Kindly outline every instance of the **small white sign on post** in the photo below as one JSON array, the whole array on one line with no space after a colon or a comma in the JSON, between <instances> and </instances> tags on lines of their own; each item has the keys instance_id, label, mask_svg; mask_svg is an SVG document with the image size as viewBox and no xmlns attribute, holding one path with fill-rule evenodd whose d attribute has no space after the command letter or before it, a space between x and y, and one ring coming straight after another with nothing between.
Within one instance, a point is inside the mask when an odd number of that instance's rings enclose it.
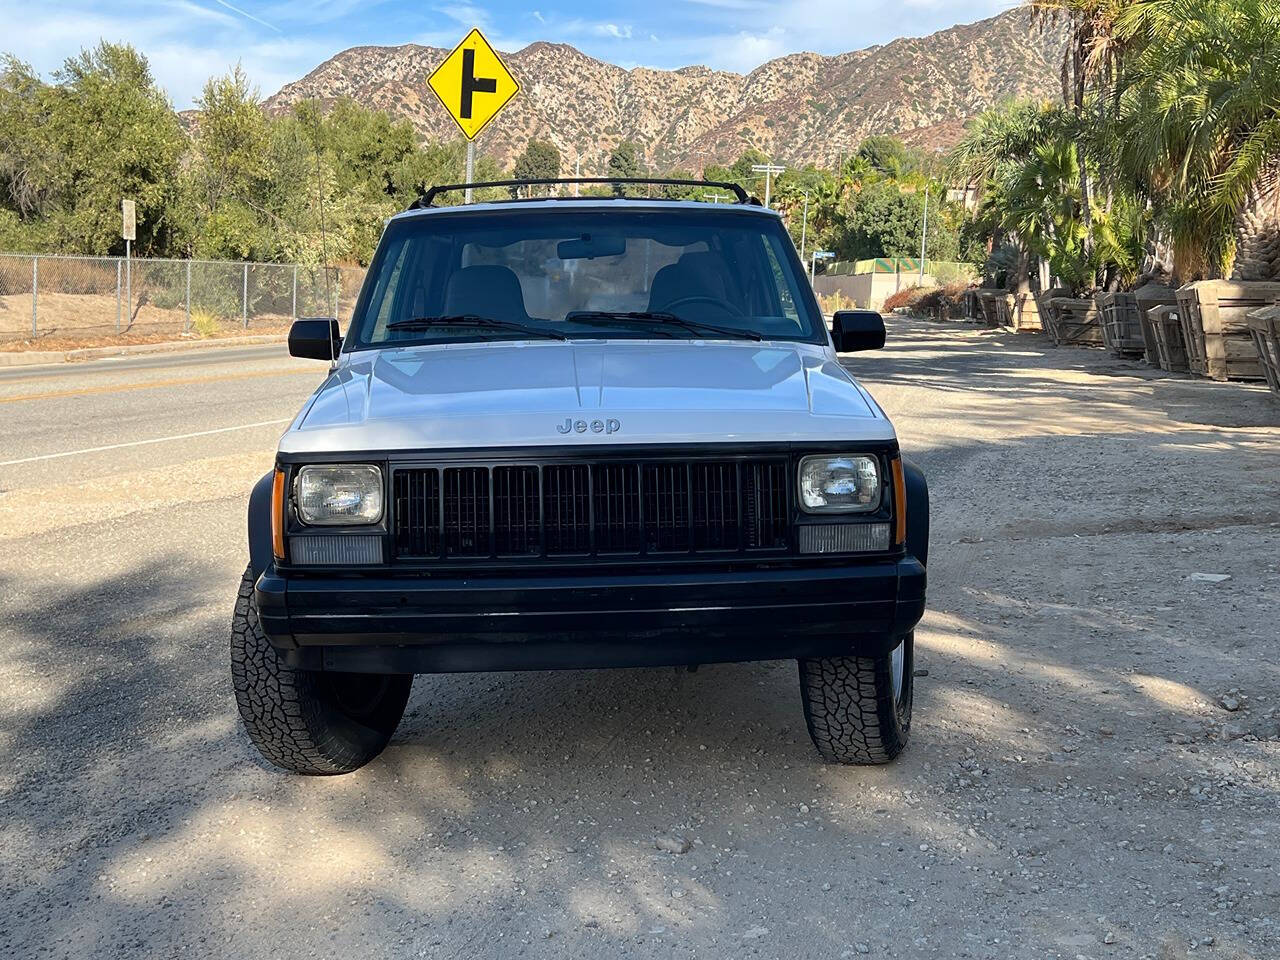
<instances>
[{"instance_id":1,"label":"small white sign on post","mask_svg":"<svg viewBox=\"0 0 1280 960\"><path fill-rule=\"evenodd\" d=\"M129 241L136 241L136 208L135 201L126 199L122 200L122 239Z\"/></svg>"}]
</instances>

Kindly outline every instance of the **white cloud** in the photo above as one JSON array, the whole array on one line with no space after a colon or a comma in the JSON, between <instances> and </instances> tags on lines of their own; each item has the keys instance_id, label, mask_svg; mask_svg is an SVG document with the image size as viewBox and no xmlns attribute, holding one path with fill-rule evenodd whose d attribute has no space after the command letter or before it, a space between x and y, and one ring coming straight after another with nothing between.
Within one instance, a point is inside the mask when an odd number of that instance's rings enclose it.
<instances>
[{"instance_id":1,"label":"white cloud","mask_svg":"<svg viewBox=\"0 0 1280 960\"><path fill-rule=\"evenodd\" d=\"M468 4L453 4L444 6L438 6L434 8L436 12L441 14L468 28L473 27L488 28L492 21L490 14L485 10L476 6Z\"/></svg>"},{"instance_id":2,"label":"white cloud","mask_svg":"<svg viewBox=\"0 0 1280 960\"><path fill-rule=\"evenodd\" d=\"M594 25L594 31L598 34L604 36L612 37L616 39L630 39L632 36L632 27L629 25L622 26L612 23L602 23Z\"/></svg>"}]
</instances>

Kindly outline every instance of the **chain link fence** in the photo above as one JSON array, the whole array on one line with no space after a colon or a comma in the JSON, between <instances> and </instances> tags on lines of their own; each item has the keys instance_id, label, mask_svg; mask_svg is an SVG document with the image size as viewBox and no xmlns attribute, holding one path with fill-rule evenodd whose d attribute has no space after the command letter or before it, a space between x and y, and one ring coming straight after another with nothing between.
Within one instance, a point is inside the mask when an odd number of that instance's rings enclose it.
<instances>
[{"instance_id":1,"label":"chain link fence","mask_svg":"<svg viewBox=\"0 0 1280 960\"><path fill-rule=\"evenodd\" d=\"M0 254L0 342L41 338L109 338L116 335L223 336L245 331L282 332L297 316L350 317L366 271L357 267L312 267L291 264Z\"/></svg>"}]
</instances>

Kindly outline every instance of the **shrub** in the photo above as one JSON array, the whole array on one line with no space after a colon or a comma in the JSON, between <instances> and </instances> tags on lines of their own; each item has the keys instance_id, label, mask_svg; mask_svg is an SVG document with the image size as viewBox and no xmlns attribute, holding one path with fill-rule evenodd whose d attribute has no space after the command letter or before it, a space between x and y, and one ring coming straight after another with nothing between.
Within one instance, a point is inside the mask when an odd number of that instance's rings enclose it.
<instances>
[{"instance_id":1,"label":"shrub","mask_svg":"<svg viewBox=\"0 0 1280 960\"><path fill-rule=\"evenodd\" d=\"M913 312L921 299L929 290L919 286L914 286L899 290L885 299L883 307L884 312L891 312L899 308L906 308Z\"/></svg>"},{"instance_id":2,"label":"shrub","mask_svg":"<svg viewBox=\"0 0 1280 960\"><path fill-rule=\"evenodd\" d=\"M219 330L220 318L210 310L196 308L191 311L191 331L199 337L207 337L215 335Z\"/></svg>"},{"instance_id":3,"label":"shrub","mask_svg":"<svg viewBox=\"0 0 1280 960\"><path fill-rule=\"evenodd\" d=\"M955 283L928 291L913 304L915 312L940 319L962 315L964 307L963 296L968 285L964 283Z\"/></svg>"}]
</instances>

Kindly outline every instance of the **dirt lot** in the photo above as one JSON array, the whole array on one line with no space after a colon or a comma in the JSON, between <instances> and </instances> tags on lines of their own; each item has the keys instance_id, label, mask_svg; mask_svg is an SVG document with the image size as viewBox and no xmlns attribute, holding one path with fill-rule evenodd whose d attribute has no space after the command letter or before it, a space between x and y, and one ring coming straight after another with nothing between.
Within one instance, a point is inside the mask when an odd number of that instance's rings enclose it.
<instances>
[{"instance_id":1,"label":"dirt lot","mask_svg":"<svg viewBox=\"0 0 1280 960\"><path fill-rule=\"evenodd\" d=\"M888 350L847 360L895 419L907 449L929 473L935 511L929 611L917 636L916 718L909 749L896 765L875 769L820 766L804 732L794 664L417 678L405 723L383 758L351 777L291 779L259 765L236 727L226 661L229 608L244 561L242 518L247 479L269 462L274 427L0 470L0 897L0 956L401 957L1123 958L1273 960L1280 952L1280 404L1260 387L1172 378L1094 351L1052 348L1044 338L893 320ZM200 382L93 395L93 413L121 425L172 397L189 432L216 413L252 423L288 415L315 382L307 377L218 385L206 366ZM19 422L75 423L76 400L45 387L0 385L0 401ZM686 837L688 853L664 853L657 841ZM122 491L106 510L97 491Z\"/></svg>"}]
</instances>

